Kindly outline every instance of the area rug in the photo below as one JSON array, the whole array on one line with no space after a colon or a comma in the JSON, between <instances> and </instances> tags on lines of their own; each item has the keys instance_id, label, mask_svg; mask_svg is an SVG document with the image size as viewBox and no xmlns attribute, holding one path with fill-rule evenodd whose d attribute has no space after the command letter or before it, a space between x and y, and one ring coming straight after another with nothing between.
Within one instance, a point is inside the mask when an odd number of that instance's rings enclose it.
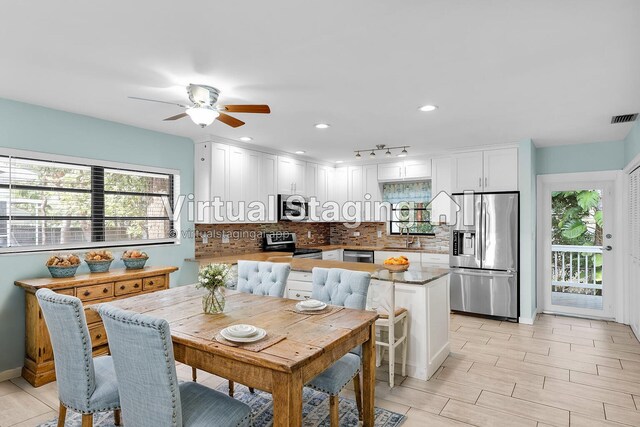
<instances>
[{"instance_id":1,"label":"area rug","mask_svg":"<svg viewBox=\"0 0 640 427\"><path fill-rule=\"evenodd\" d=\"M235 398L251 407L254 427L271 427L273 423L273 408L271 394L256 390L255 394L251 394L245 386L236 383ZM330 427L328 395L309 388L304 388L303 395L303 427ZM352 399L340 398L340 426L354 427L359 425L356 403ZM398 427L407 419L404 415L375 407L375 427ZM94 415L94 427L114 427L113 413L99 413ZM81 427L81 415L68 411L65 427ZM40 425L37 427L57 427L57 418L46 423ZM226 382L216 389L226 394L228 390ZM123 419L125 426L127 420Z\"/></svg>"}]
</instances>

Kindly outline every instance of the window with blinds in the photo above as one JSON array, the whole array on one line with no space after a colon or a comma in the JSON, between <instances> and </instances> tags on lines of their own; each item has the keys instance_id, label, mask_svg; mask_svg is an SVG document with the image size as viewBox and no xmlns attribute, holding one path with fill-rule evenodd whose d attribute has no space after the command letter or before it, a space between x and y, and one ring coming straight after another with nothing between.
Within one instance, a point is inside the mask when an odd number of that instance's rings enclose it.
<instances>
[{"instance_id":1,"label":"window with blinds","mask_svg":"<svg viewBox=\"0 0 640 427\"><path fill-rule=\"evenodd\" d=\"M16 251L92 247L106 245L148 244L174 241L173 222L169 213L173 211L173 175L60 162L7 156L0 156L0 251Z\"/></svg>"}]
</instances>

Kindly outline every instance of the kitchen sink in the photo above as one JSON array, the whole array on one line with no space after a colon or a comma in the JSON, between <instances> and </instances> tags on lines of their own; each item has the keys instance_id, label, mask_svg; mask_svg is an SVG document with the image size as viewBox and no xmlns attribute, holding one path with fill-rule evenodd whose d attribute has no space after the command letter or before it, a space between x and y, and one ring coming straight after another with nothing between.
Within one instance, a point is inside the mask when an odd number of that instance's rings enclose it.
<instances>
[{"instance_id":1,"label":"kitchen sink","mask_svg":"<svg viewBox=\"0 0 640 427\"><path fill-rule=\"evenodd\" d=\"M425 249L424 248L416 247L409 247L409 248L402 246L384 246L381 250L388 251L425 251Z\"/></svg>"}]
</instances>

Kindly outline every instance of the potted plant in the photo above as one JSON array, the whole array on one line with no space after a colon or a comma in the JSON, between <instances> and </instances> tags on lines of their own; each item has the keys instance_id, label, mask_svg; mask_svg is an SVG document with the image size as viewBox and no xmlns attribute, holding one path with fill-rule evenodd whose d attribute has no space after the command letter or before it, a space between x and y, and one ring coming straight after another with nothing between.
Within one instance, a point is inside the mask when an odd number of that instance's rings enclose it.
<instances>
[{"instance_id":1,"label":"potted plant","mask_svg":"<svg viewBox=\"0 0 640 427\"><path fill-rule=\"evenodd\" d=\"M208 292L202 297L203 311L208 314L223 313L226 301L224 291L227 282L232 279L233 274L230 265L224 264L210 264L202 267L199 272L198 279L197 288L205 288Z\"/></svg>"}]
</instances>

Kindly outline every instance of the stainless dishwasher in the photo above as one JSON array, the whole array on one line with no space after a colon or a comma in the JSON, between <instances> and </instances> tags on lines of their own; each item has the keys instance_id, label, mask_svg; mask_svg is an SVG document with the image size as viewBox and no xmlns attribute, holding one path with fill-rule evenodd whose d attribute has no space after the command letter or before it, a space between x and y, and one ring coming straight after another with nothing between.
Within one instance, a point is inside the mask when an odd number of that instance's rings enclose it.
<instances>
[{"instance_id":1,"label":"stainless dishwasher","mask_svg":"<svg viewBox=\"0 0 640 427\"><path fill-rule=\"evenodd\" d=\"M374 263L374 252L369 250L353 250L345 249L343 252L343 261L346 262Z\"/></svg>"}]
</instances>

